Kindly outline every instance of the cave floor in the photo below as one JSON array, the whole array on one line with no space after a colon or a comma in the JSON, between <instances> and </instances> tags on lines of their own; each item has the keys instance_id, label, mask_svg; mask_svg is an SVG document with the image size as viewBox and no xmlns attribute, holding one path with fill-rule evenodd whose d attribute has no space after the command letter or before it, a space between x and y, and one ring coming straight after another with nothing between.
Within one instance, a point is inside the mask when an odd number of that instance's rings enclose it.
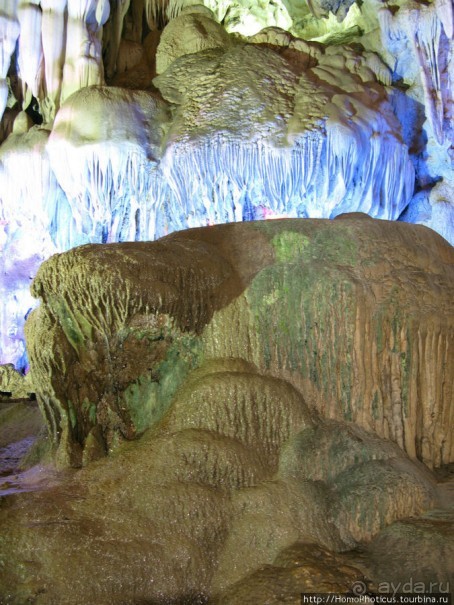
<instances>
[{"instance_id":1,"label":"cave floor","mask_svg":"<svg viewBox=\"0 0 454 605\"><path fill-rule=\"evenodd\" d=\"M270 603L300 603L300 593L307 590L307 573L319 573L319 584L314 586L314 590L329 591L333 581L333 568L341 579L349 576L354 585L373 593L383 592L384 578L389 578L389 591L402 584L397 578L409 577L412 583L411 569L416 565L415 558L419 558L419 569L428 569L427 581L435 579L434 586L442 592L453 587L452 550L454 542L454 464L435 471L439 492L439 506L416 518L402 519L385 528L370 544L362 544L350 552L332 553L316 545L296 544L282 554L272 564L259 567L256 571L214 597L200 596L182 600L164 599L158 603L240 603L247 582L247 602L261 605L260 591L266 587L267 594L276 593L265 602ZM0 522L14 540L24 540L23 527L38 528L42 535L42 545L50 538L51 550L55 550L55 533L74 524L74 531L94 535L98 533L98 511L91 505L87 506L92 478L88 475L81 479L78 470L56 470L43 446L44 426L36 402L17 400L0 403ZM11 583L17 585L4 597L5 585L0 582L0 604L15 605L20 603L25 594L39 594L41 577L39 569L35 579L29 569L27 581L21 586L21 576L10 572ZM436 566L441 563L440 557L445 558L443 572L437 579ZM55 602L37 596L34 602L41 605ZM0 558L3 566L7 548L3 542ZM121 603L155 603L155 601L125 600ZM17 556L17 547L13 557L14 564L20 567L27 562L14 560ZM125 523L131 525L131 511L125 512ZM117 478L112 475L112 489L116 490ZM48 555L45 546L40 554L45 560ZM255 600L249 596L255 589L257 596ZM61 603L73 603L62 596ZM401 570L401 576L395 573L396 568ZM18 526L17 531L11 529L14 524ZM99 605L96 600L90 605Z\"/></svg>"}]
</instances>

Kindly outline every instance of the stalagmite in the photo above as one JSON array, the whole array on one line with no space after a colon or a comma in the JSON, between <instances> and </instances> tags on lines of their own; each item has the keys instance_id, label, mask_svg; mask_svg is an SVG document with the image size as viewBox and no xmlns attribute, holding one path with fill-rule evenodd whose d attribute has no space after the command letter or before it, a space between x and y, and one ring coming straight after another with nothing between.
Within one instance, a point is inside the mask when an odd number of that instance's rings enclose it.
<instances>
[{"instance_id":1,"label":"stalagmite","mask_svg":"<svg viewBox=\"0 0 454 605\"><path fill-rule=\"evenodd\" d=\"M110 448L116 429L128 440L163 418L172 402L174 410L164 417L169 432L183 428L213 430L266 453L268 464L276 464L274 447L313 422L292 390L257 377L257 373L291 383L325 417L352 423L394 442L411 457L433 467L450 462L454 453L451 376L454 361L452 296L453 248L426 228L376 220L355 213L333 221L293 219L213 226L171 234L159 241L85 246L54 257L41 267L31 290L43 303L27 323L31 356L41 401L53 419L53 437L63 458L75 460L90 431L98 425ZM226 360L251 364L234 379L215 370ZM212 361L211 373L188 382L184 391L181 385L189 371ZM252 429L257 418L274 418L268 429ZM283 394L286 412L272 403L276 390ZM210 416L213 401L225 421ZM108 408L121 416L119 424Z\"/></svg>"}]
</instances>

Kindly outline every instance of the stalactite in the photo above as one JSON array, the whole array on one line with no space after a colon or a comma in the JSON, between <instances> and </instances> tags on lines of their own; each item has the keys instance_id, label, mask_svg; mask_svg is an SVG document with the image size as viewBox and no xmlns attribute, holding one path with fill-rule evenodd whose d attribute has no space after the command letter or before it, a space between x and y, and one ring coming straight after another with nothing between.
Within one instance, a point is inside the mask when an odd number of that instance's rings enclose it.
<instances>
[{"instance_id":1,"label":"stalactite","mask_svg":"<svg viewBox=\"0 0 454 605\"><path fill-rule=\"evenodd\" d=\"M43 67L43 50L41 37L42 19L42 14L39 2L37 0L27 1L19 2L18 13L18 18L20 25L20 34L18 42L18 62L19 74L22 85L23 108L29 107L33 95L37 100L42 94L43 78L44 74Z\"/></svg>"},{"instance_id":2,"label":"stalactite","mask_svg":"<svg viewBox=\"0 0 454 605\"><path fill-rule=\"evenodd\" d=\"M53 171L66 195L80 230L89 240L103 242L142 239L153 239L159 234L155 231L156 211L162 206L168 188L157 168L159 157L160 132L167 118L165 106L153 96L142 92L132 92L112 87L93 87L82 90L71 98L59 112L47 147ZM82 119L86 106L90 106L91 118L86 120L80 129L74 129L73 118L78 115ZM106 107L118 118L107 122L101 121Z\"/></svg>"},{"instance_id":3,"label":"stalactite","mask_svg":"<svg viewBox=\"0 0 454 605\"><path fill-rule=\"evenodd\" d=\"M16 15L16 0L6 0L1 12L0 13L0 120L6 107L8 96L8 87L6 79L10 65L10 60L15 48L16 42L20 31L20 27Z\"/></svg>"},{"instance_id":4,"label":"stalactite","mask_svg":"<svg viewBox=\"0 0 454 605\"><path fill-rule=\"evenodd\" d=\"M74 92L87 86L104 84L104 73L101 52L101 38L102 28L109 16L110 8L108 0L70 0L68 5L66 49L61 98L61 103Z\"/></svg>"},{"instance_id":5,"label":"stalactite","mask_svg":"<svg viewBox=\"0 0 454 605\"><path fill-rule=\"evenodd\" d=\"M441 25L437 12L433 6L419 8L410 12L408 22L409 36L413 43L415 52L420 68L420 74L423 86L426 111L437 141L442 144L444 139L443 126L443 116L444 112L441 85L441 78L439 62Z\"/></svg>"},{"instance_id":6,"label":"stalactite","mask_svg":"<svg viewBox=\"0 0 454 605\"><path fill-rule=\"evenodd\" d=\"M111 7L110 19L109 19L106 39L104 43L107 45L107 58L105 62L106 78L108 80L112 79L116 72L116 66L125 16L130 6L131 0L116 0Z\"/></svg>"},{"instance_id":7,"label":"stalactite","mask_svg":"<svg viewBox=\"0 0 454 605\"><path fill-rule=\"evenodd\" d=\"M63 70L65 59L66 38L67 32L66 33L65 13L67 5L67 0L41 0L42 14L42 39L45 68L45 95L41 104L41 108L45 122L52 122L60 105L60 99L63 74Z\"/></svg>"}]
</instances>

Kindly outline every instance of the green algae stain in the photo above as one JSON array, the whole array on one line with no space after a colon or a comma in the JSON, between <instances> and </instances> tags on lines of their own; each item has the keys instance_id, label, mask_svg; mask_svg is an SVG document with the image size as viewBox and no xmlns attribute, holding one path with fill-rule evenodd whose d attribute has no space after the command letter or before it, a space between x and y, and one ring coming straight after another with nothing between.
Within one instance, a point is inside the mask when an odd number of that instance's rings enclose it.
<instances>
[{"instance_id":1,"label":"green algae stain","mask_svg":"<svg viewBox=\"0 0 454 605\"><path fill-rule=\"evenodd\" d=\"M299 225L292 225L289 229L284 222L274 221L265 221L266 224L260 227L270 238L270 242L274 249L277 262L284 263L300 261L308 263L317 260L335 265L354 266L359 262L360 256L357 240L354 230L349 226L339 222L321 221L315 228L313 223L303 223Z\"/></svg>"},{"instance_id":2,"label":"green algae stain","mask_svg":"<svg viewBox=\"0 0 454 605\"><path fill-rule=\"evenodd\" d=\"M352 416L350 401L353 375L352 366L354 291L350 282L338 271L317 261L307 262L295 262L295 257L306 254L309 246L307 238L293 237L292 232L288 238L280 234L275 241L279 262L262 270L254 279L246 294L254 320L254 327L261 344L262 361L268 370L274 362L282 369L300 373L303 378L309 379L327 396L340 395L342 399L340 403L347 418ZM341 394L335 392L336 374L338 374L343 389ZM335 340L331 339L330 333L335 333Z\"/></svg>"},{"instance_id":3,"label":"green algae stain","mask_svg":"<svg viewBox=\"0 0 454 605\"><path fill-rule=\"evenodd\" d=\"M83 344L84 340L82 332L78 328L77 324L72 316L69 312L64 302L60 302L58 314L62 328L68 340L75 350L78 351Z\"/></svg>"},{"instance_id":4,"label":"green algae stain","mask_svg":"<svg viewBox=\"0 0 454 605\"><path fill-rule=\"evenodd\" d=\"M354 379L353 356L356 304L354 286L357 268L361 264L362 254L357 235L351 226L341 221L327 221L319 220L294 223L283 221L266 221L253 224L267 236L275 254L275 264L264 268L254 279L246 293L260 346L261 361L267 369L274 366L298 373L305 379L309 379L323 395L336 401L346 419L352 419L354 402L352 400Z\"/></svg>"},{"instance_id":5,"label":"green algae stain","mask_svg":"<svg viewBox=\"0 0 454 605\"><path fill-rule=\"evenodd\" d=\"M272 244L275 250L276 260L281 263L290 262L300 259L310 245L310 239L306 236L302 234L290 231L277 234L272 240Z\"/></svg>"},{"instance_id":6,"label":"green algae stain","mask_svg":"<svg viewBox=\"0 0 454 605\"><path fill-rule=\"evenodd\" d=\"M183 383L188 373L200 364L200 347L195 336L183 335L176 339L167 351L166 356L153 370L153 375L140 375L135 382L131 383L123 393L123 404L126 409L137 432L139 434L152 426L161 419L169 407L177 390Z\"/></svg>"},{"instance_id":7,"label":"green algae stain","mask_svg":"<svg viewBox=\"0 0 454 605\"><path fill-rule=\"evenodd\" d=\"M49 305L52 309L53 313L57 316L63 330L69 342L74 349L79 352L84 343L92 338L92 327L84 316L80 313L74 314L69 307L65 300L54 296L49 302Z\"/></svg>"},{"instance_id":8,"label":"green algae stain","mask_svg":"<svg viewBox=\"0 0 454 605\"><path fill-rule=\"evenodd\" d=\"M142 432L151 425L158 406L158 384L147 376L140 376L136 381L128 386L123 395L125 406L130 416L132 422L138 434Z\"/></svg>"}]
</instances>

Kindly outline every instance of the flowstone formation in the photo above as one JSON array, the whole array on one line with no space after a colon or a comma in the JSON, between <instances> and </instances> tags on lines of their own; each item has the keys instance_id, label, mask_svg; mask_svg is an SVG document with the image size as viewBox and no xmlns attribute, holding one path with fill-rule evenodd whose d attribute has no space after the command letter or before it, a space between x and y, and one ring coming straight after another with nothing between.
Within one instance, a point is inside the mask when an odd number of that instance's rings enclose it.
<instances>
[{"instance_id":1,"label":"flowstone formation","mask_svg":"<svg viewBox=\"0 0 454 605\"><path fill-rule=\"evenodd\" d=\"M397 443L411 458L418 458L431 467L451 462L454 452L452 428L453 314L452 246L424 229L373 220L362 214L333 221L287 220L236 224L178 232L153 243L126 243L107 246L84 246L54 257L42 265L32 285L32 293L44 303L29 316L27 331L33 380L54 441L63 457L80 464L87 439L97 438L101 449L109 449L118 438L132 438L162 418L189 371L212 359L241 359L253 364L259 372L286 379L305 394L306 400L326 417L353 422Z\"/></svg>"},{"instance_id":2,"label":"flowstone formation","mask_svg":"<svg viewBox=\"0 0 454 605\"><path fill-rule=\"evenodd\" d=\"M156 242L84 246L54 257L41 266L31 290L42 302L26 321L33 381L57 465L66 469L53 487L6 498L0 510L1 593L11 605L32 600L38 604L229 603L300 602L300 592L349 591L355 586L376 588L391 576L379 553L392 544L386 558L399 582L400 538L413 562L412 577L447 582L453 575L449 562L441 571L436 560L452 561L449 541L431 541L431 554L417 557L418 541L408 535L420 535L433 508L431 536L446 530L446 502L430 468L454 461L452 394L454 318L452 309L454 256L452 247L427 228L373 220L364 215L347 215L333 221L293 219L214 226L174 233ZM411 524L407 534L398 523ZM71 472L67 465L84 467Z\"/></svg>"},{"instance_id":3,"label":"flowstone formation","mask_svg":"<svg viewBox=\"0 0 454 605\"><path fill-rule=\"evenodd\" d=\"M188 0L110 2L106 0L25 2L8 0L0 16L0 160L0 295L0 363L13 363L20 371L28 367L23 338L23 319L33 306L27 289L40 263L51 255L84 243L152 240L178 229L274 216L332 218L343 212L361 211L378 218L426 224L453 243L452 96L452 59L453 15L451 3L438 0L430 4L401 0L390 6L371 0L360 3L311 0L307 2L238 0L234 4L209 0L200 5ZM19 262L21 271L10 271Z\"/></svg>"}]
</instances>

